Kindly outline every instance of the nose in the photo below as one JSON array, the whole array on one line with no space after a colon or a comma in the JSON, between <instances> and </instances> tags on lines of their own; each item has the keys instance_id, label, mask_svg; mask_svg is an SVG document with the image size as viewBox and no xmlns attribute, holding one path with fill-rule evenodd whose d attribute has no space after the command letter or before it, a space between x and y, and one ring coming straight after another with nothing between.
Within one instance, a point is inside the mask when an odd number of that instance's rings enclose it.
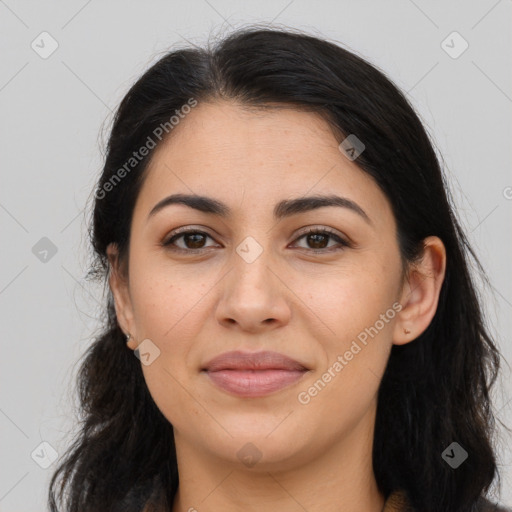
<instances>
[{"instance_id":1,"label":"nose","mask_svg":"<svg viewBox=\"0 0 512 512\"><path fill-rule=\"evenodd\" d=\"M254 333L270 330L286 325L291 317L289 299L291 292L287 286L285 276L280 276L277 266L266 255L270 251L264 250L256 260L251 262L246 261L234 251L232 259L232 267L222 281L222 291L216 310L217 321L224 326Z\"/></svg>"}]
</instances>

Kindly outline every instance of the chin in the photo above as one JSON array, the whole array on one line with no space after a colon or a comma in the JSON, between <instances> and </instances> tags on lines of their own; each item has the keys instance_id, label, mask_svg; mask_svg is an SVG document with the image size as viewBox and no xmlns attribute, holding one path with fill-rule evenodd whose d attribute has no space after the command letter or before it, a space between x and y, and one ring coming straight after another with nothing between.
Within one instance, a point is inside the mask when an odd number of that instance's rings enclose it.
<instances>
[{"instance_id":1,"label":"chin","mask_svg":"<svg viewBox=\"0 0 512 512\"><path fill-rule=\"evenodd\" d=\"M253 430L237 432L232 429L227 429L234 437L222 436L222 440L210 438L209 448L213 455L223 459L236 466L236 469L245 469L255 471L271 471L288 470L296 465L304 456L304 450L308 450L308 443L303 440L295 440L283 431L280 436L276 431L272 432L272 429L256 430L253 425Z\"/></svg>"}]
</instances>

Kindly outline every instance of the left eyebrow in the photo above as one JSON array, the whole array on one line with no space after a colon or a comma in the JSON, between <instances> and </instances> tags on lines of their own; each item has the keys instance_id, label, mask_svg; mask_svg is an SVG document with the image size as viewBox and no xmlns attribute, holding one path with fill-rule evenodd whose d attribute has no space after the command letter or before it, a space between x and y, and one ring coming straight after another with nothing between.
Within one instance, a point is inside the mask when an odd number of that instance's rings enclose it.
<instances>
[{"instance_id":1,"label":"left eyebrow","mask_svg":"<svg viewBox=\"0 0 512 512\"><path fill-rule=\"evenodd\" d=\"M347 198L335 195L324 196L320 195L312 196L293 199L283 200L276 204L273 214L275 219L279 220L297 214L303 213L323 207L340 207L348 209L354 212L364 219L367 223L373 226L372 221L363 209L355 202ZM164 208L173 204L182 204L202 212L226 218L232 215L231 209L225 204L215 199L206 196L182 194L175 194L167 197L158 202L152 209L148 216L148 220L153 216Z\"/></svg>"}]
</instances>

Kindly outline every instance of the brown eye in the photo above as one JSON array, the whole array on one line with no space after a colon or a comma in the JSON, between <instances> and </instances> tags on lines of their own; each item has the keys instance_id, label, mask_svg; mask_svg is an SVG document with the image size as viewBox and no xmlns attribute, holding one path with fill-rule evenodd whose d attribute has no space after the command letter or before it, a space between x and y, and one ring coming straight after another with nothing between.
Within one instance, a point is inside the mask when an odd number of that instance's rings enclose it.
<instances>
[{"instance_id":1,"label":"brown eye","mask_svg":"<svg viewBox=\"0 0 512 512\"><path fill-rule=\"evenodd\" d=\"M339 246L346 247L350 247L350 244L332 231L325 229L311 229L296 239L297 240L305 239L308 246L304 248L320 253L330 252L334 250L340 250ZM328 247L328 245L330 238L338 243L338 247Z\"/></svg>"},{"instance_id":2,"label":"brown eye","mask_svg":"<svg viewBox=\"0 0 512 512\"><path fill-rule=\"evenodd\" d=\"M296 240L306 239L307 247L302 248L315 253L327 253L339 250L344 247L351 247L350 243L342 238L334 232L327 229L317 229L311 229L297 238ZM161 244L162 246L178 252L190 252L188 253L200 252L214 245L209 246L205 245L208 238L213 240L211 236L204 232L191 229L177 232ZM328 246L331 239L337 243L333 246ZM175 243L181 239L181 245Z\"/></svg>"},{"instance_id":3,"label":"brown eye","mask_svg":"<svg viewBox=\"0 0 512 512\"><path fill-rule=\"evenodd\" d=\"M168 239L168 240L162 243L163 246L173 249L185 251L189 251L200 250L206 248L205 243L207 238L211 238L208 234L200 231L194 230L188 230L186 231L182 231ZM183 239L184 246L176 246L175 242L180 239Z\"/></svg>"},{"instance_id":4,"label":"brown eye","mask_svg":"<svg viewBox=\"0 0 512 512\"><path fill-rule=\"evenodd\" d=\"M317 249L321 249L325 248L328 243L329 238L331 238L330 235L323 234L319 233L314 233L306 235L306 240L307 240L309 244L313 244L312 248Z\"/></svg>"}]
</instances>

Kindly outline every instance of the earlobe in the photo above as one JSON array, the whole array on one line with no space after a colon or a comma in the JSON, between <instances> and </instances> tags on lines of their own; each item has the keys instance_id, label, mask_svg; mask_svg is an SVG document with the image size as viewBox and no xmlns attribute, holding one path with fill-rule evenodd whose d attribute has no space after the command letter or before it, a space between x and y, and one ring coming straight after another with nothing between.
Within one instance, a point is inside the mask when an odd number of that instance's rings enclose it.
<instances>
[{"instance_id":1,"label":"earlobe","mask_svg":"<svg viewBox=\"0 0 512 512\"><path fill-rule=\"evenodd\" d=\"M127 347L131 349L131 350L135 350L137 347L137 342L129 333L127 334L126 335L126 341Z\"/></svg>"},{"instance_id":2,"label":"earlobe","mask_svg":"<svg viewBox=\"0 0 512 512\"><path fill-rule=\"evenodd\" d=\"M118 250L116 244L108 244L107 251L107 255L109 263L109 284L113 297L118 324L125 334L129 333L131 337L128 343L129 348L135 343L133 336L135 328L130 297L128 291L128 287L127 280L120 266Z\"/></svg>"},{"instance_id":3,"label":"earlobe","mask_svg":"<svg viewBox=\"0 0 512 512\"><path fill-rule=\"evenodd\" d=\"M427 329L436 313L440 294L446 271L446 252L443 242L437 237L431 236L424 239L424 252L420 261L412 265L402 291L400 302L402 308L397 317L393 338L393 343L399 345L405 344L412 341L418 337Z\"/></svg>"}]
</instances>

